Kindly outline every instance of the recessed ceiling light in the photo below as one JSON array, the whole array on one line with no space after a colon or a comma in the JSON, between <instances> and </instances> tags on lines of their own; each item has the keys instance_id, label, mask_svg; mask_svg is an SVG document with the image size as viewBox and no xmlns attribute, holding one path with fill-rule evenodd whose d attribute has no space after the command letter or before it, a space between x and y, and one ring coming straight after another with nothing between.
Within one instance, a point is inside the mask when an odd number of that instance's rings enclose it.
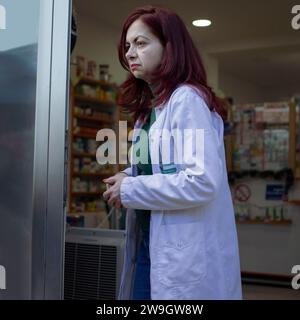
<instances>
[{"instance_id":1,"label":"recessed ceiling light","mask_svg":"<svg viewBox=\"0 0 300 320\"><path fill-rule=\"evenodd\" d=\"M199 20L195 20L191 23L195 26L198 27L206 27L211 25L211 21L207 19L200 19Z\"/></svg>"}]
</instances>

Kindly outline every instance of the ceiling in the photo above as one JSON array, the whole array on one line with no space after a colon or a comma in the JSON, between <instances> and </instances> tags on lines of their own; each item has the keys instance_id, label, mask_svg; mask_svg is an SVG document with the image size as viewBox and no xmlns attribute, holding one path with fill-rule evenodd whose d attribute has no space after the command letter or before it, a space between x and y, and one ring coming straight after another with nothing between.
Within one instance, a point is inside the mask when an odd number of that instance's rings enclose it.
<instances>
[{"instance_id":1,"label":"ceiling","mask_svg":"<svg viewBox=\"0 0 300 320\"><path fill-rule=\"evenodd\" d=\"M278 85L284 81L296 83L300 83L300 30L296 31L292 29L291 24L292 15L291 8L300 1L292 0L267 0L261 1L255 0L251 1L247 0L183 0L173 1L169 0L161 1L156 0L154 4L162 5L173 9L183 19L199 49L213 47L224 48L230 44L241 42L245 43L267 39L289 39L289 44L276 47L272 46L268 48L261 47L253 49L220 50L215 55L219 62L220 68L225 71L263 87L266 86L273 87ZM102 21L118 32L120 32L123 21L134 8L151 2L146 1L128 0L124 1L118 0L103 1L97 0L74 0L77 10L82 14ZM209 18L213 24L207 28L196 28L191 25L192 20L201 18Z\"/></svg>"}]
</instances>

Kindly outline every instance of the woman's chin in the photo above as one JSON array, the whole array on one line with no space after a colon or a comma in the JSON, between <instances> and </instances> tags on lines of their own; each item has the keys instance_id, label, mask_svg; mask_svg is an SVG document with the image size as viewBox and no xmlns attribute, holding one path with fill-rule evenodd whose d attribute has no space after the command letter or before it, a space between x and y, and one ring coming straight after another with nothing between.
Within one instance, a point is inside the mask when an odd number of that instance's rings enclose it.
<instances>
[{"instance_id":1,"label":"woman's chin","mask_svg":"<svg viewBox=\"0 0 300 320\"><path fill-rule=\"evenodd\" d=\"M141 79L142 78L142 74L137 70L133 70L132 73L135 77Z\"/></svg>"},{"instance_id":2,"label":"woman's chin","mask_svg":"<svg viewBox=\"0 0 300 320\"><path fill-rule=\"evenodd\" d=\"M138 79L143 80L148 83L150 83L149 79L142 74L136 70L135 70L131 72L134 77Z\"/></svg>"}]
</instances>

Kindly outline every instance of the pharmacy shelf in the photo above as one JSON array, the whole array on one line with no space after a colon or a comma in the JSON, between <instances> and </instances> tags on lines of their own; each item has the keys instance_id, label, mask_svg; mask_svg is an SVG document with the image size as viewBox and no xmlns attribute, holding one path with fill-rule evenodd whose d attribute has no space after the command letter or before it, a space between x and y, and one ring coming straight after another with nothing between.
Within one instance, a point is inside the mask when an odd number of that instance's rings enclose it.
<instances>
[{"instance_id":1,"label":"pharmacy shelf","mask_svg":"<svg viewBox=\"0 0 300 320\"><path fill-rule=\"evenodd\" d=\"M110 83L100 80L98 80L86 77L82 77L79 81L78 84L88 84L94 86L100 86L104 88L111 88L115 89L116 87L116 85L112 83Z\"/></svg>"},{"instance_id":2,"label":"pharmacy shelf","mask_svg":"<svg viewBox=\"0 0 300 320\"><path fill-rule=\"evenodd\" d=\"M259 125L268 127L266 126L288 126L289 124L289 122L258 122L255 124Z\"/></svg>"},{"instance_id":3,"label":"pharmacy shelf","mask_svg":"<svg viewBox=\"0 0 300 320\"><path fill-rule=\"evenodd\" d=\"M71 91L70 104L71 102L69 123L73 125L69 133L69 149L70 151L68 177L68 212L73 212L72 204L76 203L80 203L84 204L90 202L83 197L91 197L91 200L102 200L101 196L104 190L95 192L77 192L73 191L73 184L74 178L80 178L80 180L89 184L99 179L99 188L103 186L101 180L115 174L118 170L118 167L112 165L111 171L101 171L96 173L82 172L74 172L74 159L78 159L88 158L92 161L96 161L96 150L93 152L88 149L89 142L84 139L96 140L97 131L103 128L109 128L114 129L120 118L120 108L117 106L116 101L112 101L110 97L115 97L111 94L113 90L117 95L118 91L117 85L101 81L84 77L79 80L75 87L71 85ZM83 91L80 91L78 85L88 85L96 90L99 86L103 91L103 95L95 97L87 96L83 95ZM77 143L76 138L83 138L82 142L87 148L87 152L79 152L75 145ZM88 109L92 109L91 114L87 114ZM99 169L105 168L99 164ZM105 95L106 91L110 95ZM74 190L81 190L79 188Z\"/></svg>"},{"instance_id":4,"label":"pharmacy shelf","mask_svg":"<svg viewBox=\"0 0 300 320\"><path fill-rule=\"evenodd\" d=\"M74 100L90 103L97 104L109 107L114 107L115 105L115 103L111 101L101 100L99 98L95 98L81 95L76 94L74 98L76 99Z\"/></svg>"},{"instance_id":5,"label":"pharmacy shelf","mask_svg":"<svg viewBox=\"0 0 300 320\"><path fill-rule=\"evenodd\" d=\"M282 107L288 107L288 119L275 119L274 117L274 122L262 121L264 122L256 122L257 130L264 130L265 128L274 129L278 126L278 129L282 129L284 127L289 130L288 143L288 167L295 171L297 167L296 164L296 139L297 135L296 120L297 120L296 105L295 101L291 100L287 101L283 101L275 103L276 107L282 105ZM235 140L235 138L239 129L238 126L231 136L231 138L225 138L226 144L226 152L227 164L228 172L232 171L235 166L234 150L239 147L239 143ZM240 123L239 121L235 121L236 115L239 114L235 112L238 112L247 110L252 110L257 106L262 106L268 110L270 103L265 104L249 104L248 106L245 104L239 106L235 106L229 113L229 117L228 121L236 123ZM243 128L243 122L241 122L241 128ZM255 130L253 127L251 130Z\"/></svg>"},{"instance_id":6,"label":"pharmacy shelf","mask_svg":"<svg viewBox=\"0 0 300 320\"><path fill-rule=\"evenodd\" d=\"M73 157L80 158L86 157L95 158L96 160L96 156L95 153L87 153L81 152L83 153L75 153L74 152Z\"/></svg>"},{"instance_id":7,"label":"pharmacy shelf","mask_svg":"<svg viewBox=\"0 0 300 320\"><path fill-rule=\"evenodd\" d=\"M286 220L274 221L269 221L251 220L236 220L236 223L241 224L251 224L258 225L256 224L265 225L290 225L292 224L292 220L288 219L284 219Z\"/></svg>"},{"instance_id":8,"label":"pharmacy shelf","mask_svg":"<svg viewBox=\"0 0 300 320\"><path fill-rule=\"evenodd\" d=\"M80 115L76 115L75 113L74 118L76 118L82 120L94 121L95 122L111 123L113 120L112 116L102 115L104 116L98 117L92 116Z\"/></svg>"},{"instance_id":9,"label":"pharmacy shelf","mask_svg":"<svg viewBox=\"0 0 300 320\"><path fill-rule=\"evenodd\" d=\"M73 133L73 136L76 137L81 138L85 138L96 139L96 133L95 135L82 133Z\"/></svg>"},{"instance_id":10,"label":"pharmacy shelf","mask_svg":"<svg viewBox=\"0 0 300 320\"><path fill-rule=\"evenodd\" d=\"M115 174L111 172L95 173L85 173L73 172L73 176L84 177L106 177L110 175L114 175Z\"/></svg>"},{"instance_id":11,"label":"pharmacy shelf","mask_svg":"<svg viewBox=\"0 0 300 320\"><path fill-rule=\"evenodd\" d=\"M287 203L295 205L300 205L300 200L288 200Z\"/></svg>"},{"instance_id":12,"label":"pharmacy shelf","mask_svg":"<svg viewBox=\"0 0 300 320\"><path fill-rule=\"evenodd\" d=\"M72 195L75 196L79 197L82 196L99 196L99 198L104 191L99 191L97 192L72 192Z\"/></svg>"},{"instance_id":13,"label":"pharmacy shelf","mask_svg":"<svg viewBox=\"0 0 300 320\"><path fill-rule=\"evenodd\" d=\"M73 217L71 216L75 216L87 213L89 214L90 213L97 213L95 214L99 213L100 214L104 212L105 211L106 213L105 209L101 209L103 210L91 210L79 211L75 211L67 213L67 215Z\"/></svg>"}]
</instances>

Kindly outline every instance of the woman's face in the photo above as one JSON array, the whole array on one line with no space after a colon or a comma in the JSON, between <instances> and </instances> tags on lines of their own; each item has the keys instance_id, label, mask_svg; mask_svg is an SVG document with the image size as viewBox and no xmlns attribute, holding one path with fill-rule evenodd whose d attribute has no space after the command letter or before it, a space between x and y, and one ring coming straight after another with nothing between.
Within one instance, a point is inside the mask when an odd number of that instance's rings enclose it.
<instances>
[{"instance_id":1,"label":"woman's face","mask_svg":"<svg viewBox=\"0 0 300 320\"><path fill-rule=\"evenodd\" d=\"M132 23L127 32L126 39L126 58L128 62L130 69L132 73L136 78L140 78L149 83L151 83L152 77L153 72L158 68L162 61L164 48L157 37L152 34L148 26L138 19Z\"/></svg>"}]
</instances>

